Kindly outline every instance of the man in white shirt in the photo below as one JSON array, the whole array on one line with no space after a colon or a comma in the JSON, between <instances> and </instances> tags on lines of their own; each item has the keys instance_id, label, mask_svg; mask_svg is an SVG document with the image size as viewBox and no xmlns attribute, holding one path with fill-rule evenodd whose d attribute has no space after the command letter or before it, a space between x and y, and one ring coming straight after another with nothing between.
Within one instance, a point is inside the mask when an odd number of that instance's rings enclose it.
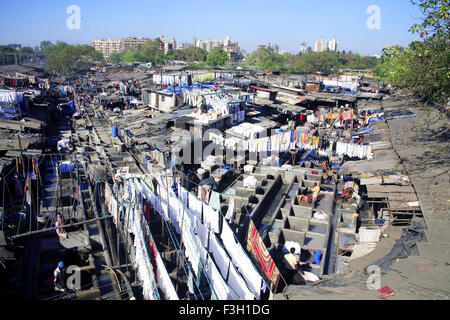
<instances>
[{"instance_id":1,"label":"man in white shirt","mask_svg":"<svg viewBox=\"0 0 450 320\"><path fill-rule=\"evenodd\" d=\"M295 249L296 248L292 247L289 253L284 256L285 261L284 262L284 266L288 272L292 277L292 284L297 285L304 285L306 282L303 276L303 272L299 267L299 256L295 254Z\"/></svg>"},{"instance_id":2,"label":"man in white shirt","mask_svg":"<svg viewBox=\"0 0 450 320\"><path fill-rule=\"evenodd\" d=\"M65 277L65 266L63 262L59 262L58 265L58 266L54 271L54 279L55 291L62 292L66 292Z\"/></svg>"}]
</instances>

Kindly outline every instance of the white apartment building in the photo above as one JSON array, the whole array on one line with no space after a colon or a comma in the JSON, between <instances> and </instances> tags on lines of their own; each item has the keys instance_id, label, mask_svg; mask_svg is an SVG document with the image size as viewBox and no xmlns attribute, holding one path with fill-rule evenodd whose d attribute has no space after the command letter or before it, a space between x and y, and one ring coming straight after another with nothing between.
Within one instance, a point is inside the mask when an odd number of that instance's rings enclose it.
<instances>
[{"instance_id":1,"label":"white apartment building","mask_svg":"<svg viewBox=\"0 0 450 320\"><path fill-rule=\"evenodd\" d=\"M315 47L314 51L317 52L325 52L328 47L328 42L322 38L321 39L315 42Z\"/></svg>"},{"instance_id":2,"label":"white apartment building","mask_svg":"<svg viewBox=\"0 0 450 320\"><path fill-rule=\"evenodd\" d=\"M336 38L333 38L330 42L329 40L328 49L329 47L330 51L334 51L338 52L339 50L339 46L340 46L339 42L337 42Z\"/></svg>"}]
</instances>

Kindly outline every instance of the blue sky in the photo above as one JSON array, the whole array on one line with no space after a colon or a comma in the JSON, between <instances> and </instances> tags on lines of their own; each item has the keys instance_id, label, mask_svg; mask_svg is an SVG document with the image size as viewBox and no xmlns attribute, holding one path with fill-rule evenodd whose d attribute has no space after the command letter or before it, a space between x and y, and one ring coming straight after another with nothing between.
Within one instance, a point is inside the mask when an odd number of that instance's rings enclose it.
<instances>
[{"instance_id":1,"label":"blue sky","mask_svg":"<svg viewBox=\"0 0 450 320\"><path fill-rule=\"evenodd\" d=\"M85 44L96 38L121 38L129 36L142 37L155 37L162 34L176 37L177 42L191 42L193 38L202 39L206 38L223 40L228 34L233 41L239 41L241 48L252 52L259 44L276 43L283 50L298 52L300 43L304 42L314 48L314 42L322 37L329 41L335 36L340 43L343 50L358 52L365 55L380 53L382 48L389 44L406 45L418 37L408 32L409 28L421 17L420 11L407 0L324 0L320 1L302 0L240 0L207 0L173 0L169 1L139 0L32 0L12 1L0 0L2 7L0 14L0 44L19 43L25 46L34 46L45 40ZM365 10L371 5L378 5L381 10L381 30L369 30L365 24L369 16ZM78 5L81 10L81 30L69 30L65 24L70 15L65 12L69 5Z\"/></svg>"}]
</instances>

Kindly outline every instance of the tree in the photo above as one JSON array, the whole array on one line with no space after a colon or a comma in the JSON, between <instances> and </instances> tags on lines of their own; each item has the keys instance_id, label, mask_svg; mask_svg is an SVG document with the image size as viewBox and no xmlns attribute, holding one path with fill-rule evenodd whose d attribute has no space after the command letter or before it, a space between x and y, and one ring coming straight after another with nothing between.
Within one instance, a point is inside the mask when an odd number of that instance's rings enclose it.
<instances>
[{"instance_id":1,"label":"tree","mask_svg":"<svg viewBox=\"0 0 450 320\"><path fill-rule=\"evenodd\" d=\"M447 38L448 41L450 29L450 21L449 17L450 7L450 0L411 0L412 4L419 6L424 16L422 23L416 23L410 28L410 32L415 33L419 33L422 38Z\"/></svg>"},{"instance_id":2,"label":"tree","mask_svg":"<svg viewBox=\"0 0 450 320\"><path fill-rule=\"evenodd\" d=\"M126 50L122 56L122 61L125 62L148 62L144 57L139 54L137 50Z\"/></svg>"},{"instance_id":3,"label":"tree","mask_svg":"<svg viewBox=\"0 0 450 320\"><path fill-rule=\"evenodd\" d=\"M111 54L108 59L110 63L116 64L122 62L122 55L120 53L116 52L115 52Z\"/></svg>"},{"instance_id":4,"label":"tree","mask_svg":"<svg viewBox=\"0 0 450 320\"><path fill-rule=\"evenodd\" d=\"M215 48L207 55L206 64L212 67L223 66L228 60L228 56L226 52L223 49L219 48Z\"/></svg>"},{"instance_id":5,"label":"tree","mask_svg":"<svg viewBox=\"0 0 450 320\"><path fill-rule=\"evenodd\" d=\"M32 48L26 47L22 47L24 48L20 48L18 51L19 54L25 54L23 55L29 54L33 54L34 52Z\"/></svg>"},{"instance_id":6,"label":"tree","mask_svg":"<svg viewBox=\"0 0 450 320\"><path fill-rule=\"evenodd\" d=\"M155 64L159 64L163 63L165 59L164 56L163 45L162 41L158 38L158 39L146 41L143 45L139 46L138 50L138 54L137 56L139 60L137 61L142 62L151 62Z\"/></svg>"},{"instance_id":7,"label":"tree","mask_svg":"<svg viewBox=\"0 0 450 320\"><path fill-rule=\"evenodd\" d=\"M40 45L40 47L42 52L46 50L45 49L53 45L52 42L48 41L42 41Z\"/></svg>"},{"instance_id":8,"label":"tree","mask_svg":"<svg viewBox=\"0 0 450 320\"><path fill-rule=\"evenodd\" d=\"M379 79L384 81L399 88L407 90L416 97L425 101L433 100L438 103L447 103L449 98L450 78L450 23L449 16L450 4L449 0L411 0L412 3L419 6L423 13L424 17L422 23L416 23L411 27L410 32L419 34L423 40L421 41L414 41L405 48L397 46L388 46L383 49L383 54L379 65L376 70Z\"/></svg>"},{"instance_id":9,"label":"tree","mask_svg":"<svg viewBox=\"0 0 450 320\"><path fill-rule=\"evenodd\" d=\"M94 61L104 60L101 56L101 60L97 52L89 45L70 45L60 41L53 45L44 44L40 47L43 48L43 53L47 59L48 64L47 69L52 70L66 74L73 72L78 69L91 66Z\"/></svg>"},{"instance_id":10,"label":"tree","mask_svg":"<svg viewBox=\"0 0 450 320\"><path fill-rule=\"evenodd\" d=\"M207 56L207 52L204 50L198 47L189 47L182 49L178 49L174 51L174 57L176 60L180 60L188 62L192 62L197 61L202 62L206 61Z\"/></svg>"},{"instance_id":11,"label":"tree","mask_svg":"<svg viewBox=\"0 0 450 320\"><path fill-rule=\"evenodd\" d=\"M272 47L265 46L261 46L247 58L246 61L248 65L252 65L264 68L268 70L277 71L286 71L287 69L285 65L285 57L275 52Z\"/></svg>"}]
</instances>

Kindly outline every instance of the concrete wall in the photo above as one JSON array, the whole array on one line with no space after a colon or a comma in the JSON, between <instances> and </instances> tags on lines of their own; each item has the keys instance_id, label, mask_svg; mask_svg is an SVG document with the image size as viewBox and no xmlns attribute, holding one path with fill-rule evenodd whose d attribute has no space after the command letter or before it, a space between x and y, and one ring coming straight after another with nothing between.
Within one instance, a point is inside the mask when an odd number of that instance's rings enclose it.
<instances>
[{"instance_id":1,"label":"concrete wall","mask_svg":"<svg viewBox=\"0 0 450 320\"><path fill-rule=\"evenodd\" d=\"M159 93L159 110L165 112L171 112L172 110L176 105L176 94L172 93Z\"/></svg>"}]
</instances>

